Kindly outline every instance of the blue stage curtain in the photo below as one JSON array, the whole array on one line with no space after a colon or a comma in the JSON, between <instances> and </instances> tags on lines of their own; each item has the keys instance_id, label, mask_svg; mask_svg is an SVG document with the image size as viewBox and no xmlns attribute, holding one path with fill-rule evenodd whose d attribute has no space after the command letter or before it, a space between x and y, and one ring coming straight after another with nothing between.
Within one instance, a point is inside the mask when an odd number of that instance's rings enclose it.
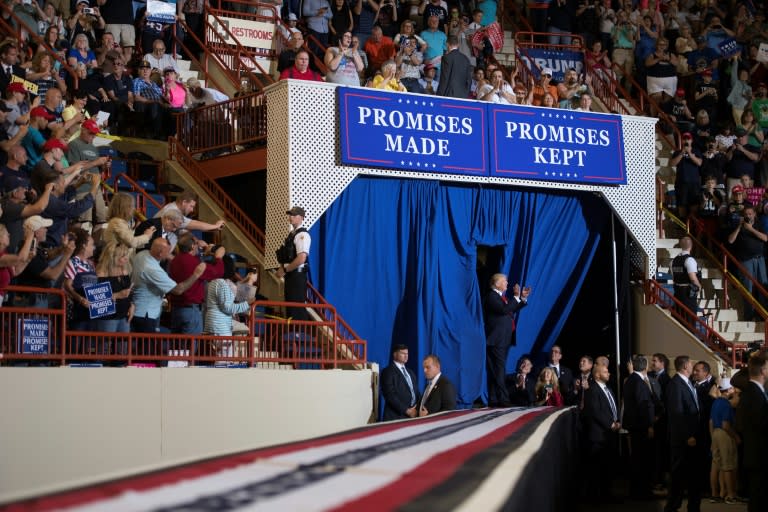
<instances>
[{"instance_id":1,"label":"blue stage curtain","mask_svg":"<svg viewBox=\"0 0 768 512\"><path fill-rule=\"evenodd\" d=\"M534 288L528 306L521 313L518 324L518 346L511 349L508 367L511 373L520 354L548 349L557 339L587 272L609 211L599 199L588 193L564 193L472 185L423 180L393 179L361 176L355 179L311 229L312 245L310 260L312 282L368 344L368 357L382 366L389 365L391 346L397 342L409 345L410 359L408 365L418 374L420 390L425 385L420 360L429 353L436 353L442 361L442 371L457 385L459 404L466 407L485 394L485 347L481 289L476 272L476 246L504 246L504 256L500 271L509 274L510 288L516 281Z\"/></svg>"}]
</instances>

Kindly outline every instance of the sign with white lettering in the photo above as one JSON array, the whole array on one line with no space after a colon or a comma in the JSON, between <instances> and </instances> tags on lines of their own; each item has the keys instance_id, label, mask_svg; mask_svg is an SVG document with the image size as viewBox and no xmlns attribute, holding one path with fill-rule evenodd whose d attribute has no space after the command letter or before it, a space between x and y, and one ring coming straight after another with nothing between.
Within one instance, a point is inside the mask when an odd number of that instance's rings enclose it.
<instances>
[{"instance_id":1,"label":"sign with white lettering","mask_svg":"<svg viewBox=\"0 0 768 512\"><path fill-rule=\"evenodd\" d=\"M722 58L729 58L733 56L742 51L741 45L733 38L729 37L718 43L718 47L720 54Z\"/></svg>"},{"instance_id":2,"label":"sign with white lettering","mask_svg":"<svg viewBox=\"0 0 768 512\"><path fill-rule=\"evenodd\" d=\"M420 172L444 173L487 176L488 166L487 156L486 117L487 105L479 102L457 100L440 97L387 92L369 89L338 87L341 142L341 162L355 166L381 167Z\"/></svg>"},{"instance_id":3,"label":"sign with white lettering","mask_svg":"<svg viewBox=\"0 0 768 512\"><path fill-rule=\"evenodd\" d=\"M17 334L18 352L24 354L47 354L49 351L49 320L44 318L40 319L18 318Z\"/></svg>"},{"instance_id":4,"label":"sign with white lettering","mask_svg":"<svg viewBox=\"0 0 768 512\"><path fill-rule=\"evenodd\" d=\"M551 109L535 107L490 104L489 108L491 167L490 176L538 180L612 184L626 184L626 179L621 116L571 110Z\"/></svg>"},{"instance_id":5,"label":"sign with white lettering","mask_svg":"<svg viewBox=\"0 0 768 512\"><path fill-rule=\"evenodd\" d=\"M169 24L175 23L176 9L176 2L167 2L163 0L147 0L147 10L146 12L148 21Z\"/></svg>"},{"instance_id":6,"label":"sign with white lettering","mask_svg":"<svg viewBox=\"0 0 768 512\"><path fill-rule=\"evenodd\" d=\"M83 286L83 290L88 301L90 319L93 319L111 315L115 313L116 309L110 281Z\"/></svg>"},{"instance_id":7,"label":"sign with white lettering","mask_svg":"<svg viewBox=\"0 0 768 512\"><path fill-rule=\"evenodd\" d=\"M573 67L579 75L584 70L583 53L581 52L566 50L554 50L543 48L526 48L521 52L520 57L528 68L533 70L536 79L538 80L539 69L550 68L553 72L552 80L558 82L563 81L565 71ZM531 65L532 59L538 67Z\"/></svg>"},{"instance_id":8,"label":"sign with white lettering","mask_svg":"<svg viewBox=\"0 0 768 512\"><path fill-rule=\"evenodd\" d=\"M223 24L243 47L250 48L271 49L275 49L275 24L235 18L223 17L219 17L221 25L212 15L208 15L208 21L227 44L235 45L236 43L222 26Z\"/></svg>"}]
</instances>

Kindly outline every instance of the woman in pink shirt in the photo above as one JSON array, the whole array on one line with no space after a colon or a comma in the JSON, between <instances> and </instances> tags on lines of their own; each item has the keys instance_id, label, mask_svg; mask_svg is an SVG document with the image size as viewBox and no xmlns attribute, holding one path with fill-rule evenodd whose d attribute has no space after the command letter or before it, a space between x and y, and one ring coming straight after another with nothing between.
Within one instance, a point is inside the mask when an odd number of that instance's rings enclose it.
<instances>
[{"instance_id":1,"label":"woman in pink shirt","mask_svg":"<svg viewBox=\"0 0 768 512\"><path fill-rule=\"evenodd\" d=\"M166 110L168 115L167 124L167 133L171 136L176 136L176 120L172 114L183 112L188 91L183 83L177 80L177 75L175 69L169 66L163 69L164 80L163 89L163 97L169 105Z\"/></svg>"}]
</instances>

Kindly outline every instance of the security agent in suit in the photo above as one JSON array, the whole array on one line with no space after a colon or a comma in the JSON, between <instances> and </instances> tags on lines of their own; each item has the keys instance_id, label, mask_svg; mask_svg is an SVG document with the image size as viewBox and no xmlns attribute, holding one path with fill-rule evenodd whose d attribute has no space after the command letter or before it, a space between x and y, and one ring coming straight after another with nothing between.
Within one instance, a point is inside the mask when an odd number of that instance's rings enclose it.
<instances>
[{"instance_id":1,"label":"security agent in suit","mask_svg":"<svg viewBox=\"0 0 768 512\"><path fill-rule=\"evenodd\" d=\"M618 447L618 434L621 427L619 420L619 407L615 396L607 385L611 375L607 365L597 364L592 369L594 382L584 393L583 424L583 434L585 438L586 455L585 459L589 466L585 477L587 494L598 499L605 499L610 498L610 482Z\"/></svg>"},{"instance_id":2,"label":"security agent in suit","mask_svg":"<svg viewBox=\"0 0 768 512\"><path fill-rule=\"evenodd\" d=\"M696 469L702 465L709 447L704 445L699 406L695 390L690 380L693 368L693 364L688 356L681 355L675 358L674 363L676 373L667 386L666 406L668 417L668 428L670 459L670 477L669 492L664 512L676 512L682 504L684 488L688 490L688 512L697 512L700 508L702 490L701 486L702 482Z\"/></svg>"},{"instance_id":3,"label":"security agent in suit","mask_svg":"<svg viewBox=\"0 0 768 512\"><path fill-rule=\"evenodd\" d=\"M629 432L631 451L630 457L631 485L631 496L639 498L648 498L652 496L651 489L651 483L653 460L647 456L653 448L655 413L654 401L650 382L647 377L648 359L643 355L635 355L632 359L634 372L627 378L624 388L624 406L622 422L623 427Z\"/></svg>"},{"instance_id":4,"label":"security agent in suit","mask_svg":"<svg viewBox=\"0 0 768 512\"><path fill-rule=\"evenodd\" d=\"M417 405L420 397L417 390L417 380L414 372L405 366L408 360L408 346L403 344L397 344L392 347L392 363L381 371L381 384L382 394L385 401L383 413L383 421L417 417Z\"/></svg>"},{"instance_id":5,"label":"security agent in suit","mask_svg":"<svg viewBox=\"0 0 768 512\"><path fill-rule=\"evenodd\" d=\"M768 459L768 395L766 395L765 385L768 380L768 357L765 350L752 355L748 362L749 382L744 386L736 412L736 425L742 436L744 451L744 459L743 464L747 474L747 486L749 494L748 512L763 512L768 509L768 467L765 463Z\"/></svg>"},{"instance_id":6,"label":"security agent in suit","mask_svg":"<svg viewBox=\"0 0 768 512\"><path fill-rule=\"evenodd\" d=\"M422 364L423 369L427 383L424 393L420 401L419 412L419 416L421 417L443 411L455 410L457 397L455 388L451 382L446 377L442 375L440 361L438 356L432 354L425 357Z\"/></svg>"},{"instance_id":7,"label":"security agent in suit","mask_svg":"<svg viewBox=\"0 0 768 512\"><path fill-rule=\"evenodd\" d=\"M467 56L462 53L458 50L459 44L458 36L452 35L447 37L447 50L442 59L440 78L437 95L442 96L464 99L469 97L472 79L473 68Z\"/></svg>"},{"instance_id":8,"label":"security agent in suit","mask_svg":"<svg viewBox=\"0 0 768 512\"><path fill-rule=\"evenodd\" d=\"M558 379L558 383L560 388L560 392L565 399L567 405L573 405L575 402L575 396L573 392L574 382L574 377L572 371L568 368L560 364L562 357L562 351L561 347L554 344L550 351L549 360L547 366L553 368Z\"/></svg>"},{"instance_id":9,"label":"security agent in suit","mask_svg":"<svg viewBox=\"0 0 768 512\"><path fill-rule=\"evenodd\" d=\"M488 399L490 407L500 406L507 407L511 405L505 383L507 358L510 346L516 345L516 322L513 315L527 305L527 299L531 291L529 286L521 291L519 285L515 285L512 298L508 299L505 294L507 290L508 283L506 275L500 273L492 275L490 283L491 287L487 295L485 303L486 361L486 367L488 382Z\"/></svg>"}]
</instances>

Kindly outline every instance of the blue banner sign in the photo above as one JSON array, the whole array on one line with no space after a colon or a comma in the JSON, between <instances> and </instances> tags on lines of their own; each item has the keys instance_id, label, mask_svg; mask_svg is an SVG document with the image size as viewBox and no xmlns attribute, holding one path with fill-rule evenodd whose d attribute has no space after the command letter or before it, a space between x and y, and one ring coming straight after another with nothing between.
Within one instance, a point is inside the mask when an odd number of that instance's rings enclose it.
<instances>
[{"instance_id":1,"label":"blue banner sign","mask_svg":"<svg viewBox=\"0 0 768 512\"><path fill-rule=\"evenodd\" d=\"M83 287L88 304L90 317L92 319L99 318L115 314L116 310L113 294L110 281L88 285Z\"/></svg>"},{"instance_id":2,"label":"blue banner sign","mask_svg":"<svg viewBox=\"0 0 768 512\"><path fill-rule=\"evenodd\" d=\"M525 50L520 52L520 57L525 63L529 69L533 70L535 77L538 81L539 75L539 69L548 68L553 71L552 81L562 82L564 78L564 72L573 67L580 75L584 70L583 53L575 51L563 50L553 50L542 48L525 48ZM532 65L531 60L536 64Z\"/></svg>"},{"instance_id":3,"label":"blue banner sign","mask_svg":"<svg viewBox=\"0 0 768 512\"><path fill-rule=\"evenodd\" d=\"M491 161L491 176L551 181L614 184L626 184L626 179L621 116L569 110L495 104L489 106Z\"/></svg>"},{"instance_id":4,"label":"blue banner sign","mask_svg":"<svg viewBox=\"0 0 768 512\"><path fill-rule=\"evenodd\" d=\"M49 323L48 319L40 319L20 318L18 321L17 339L18 343L18 352L24 354L47 354L49 351Z\"/></svg>"},{"instance_id":5,"label":"blue banner sign","mask_svg":"<svg viewBox=\"0 0 768 512\"><path fill-rule=\"evenodd\" d=\"M453 100L441 97L392 93L370 89L338 87L341 142L341 162L348 165L392 168L419 172L460 174L487 176L486 104L478 102Z\"/></svg>"},{"instance_id":6,"label":"blue banner sign","mask_svg":"<svg viewBox=\"0 0 768 512\"><path fill-rule=\"evenodd\" d=\"M626 184L622 126L622 116L561 109L496 104L356 88L338 87L339 100L341 163L358 167L374 167L421 172L614 185Z\"/></svg>"}]
</instances>

